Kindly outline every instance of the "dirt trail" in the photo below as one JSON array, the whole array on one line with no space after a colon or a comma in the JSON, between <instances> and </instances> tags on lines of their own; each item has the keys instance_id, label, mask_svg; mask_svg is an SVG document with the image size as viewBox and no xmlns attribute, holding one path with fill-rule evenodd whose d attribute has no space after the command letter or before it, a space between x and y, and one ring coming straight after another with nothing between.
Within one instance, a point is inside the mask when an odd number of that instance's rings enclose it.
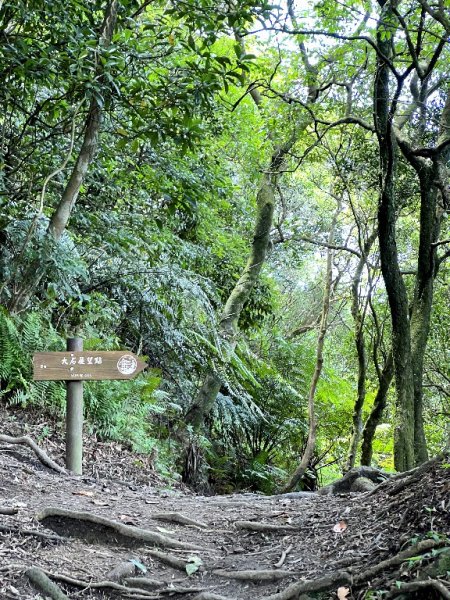
<instances>
[{"instance_id":1,"label":"dirt trail","mask_svg":"<svg viewBox=\"0 0 450 600\"><path fill-rule=\"evenodd\" d=\"M156 487L154 481L129 484L100 477L76 477L57 474L42 465L28 448L3 444L0 448L0 509L16 509L18 514L0 515L0 598L28 600L42 598L24 574L28 567L37 566L46 571L69 598L165 598L211 600L217 598L286 600L290 598L312 598L301 591L309 586L308 595L323 590L322 598L336 598L337 590L342 598L363 598L367 589L390 589L396 581L415 582L414 564L408 568L403 555L391 565L376 567L383 561L403 552L421 540L421 546L413 548L412 554L423 554L422 566L433 549L447 545L442 535L450 535L450 472L445 459L430 465L425 472L384 484L373 493L342 496L314 496L307 498L266 497L253 494L208 497L196 496L180 490ZM65 510L105 518L125 526L118 531L102 523L92 523L77 513L67 518ZM145 542L129 537L127 531L140 528L158 534L162 541ZM119 584L96 588L91 586L113 580L117 574L114 570L127 572L128 580L127 589ZM421 598L445 597L427 588L429 595L417 595ZM60 513L42 520L43 511ZM174 547L174 540L193 548ZM436 577L435 581L449 590L448 584ZM154 580L143 588L142 578ZM65 576L78 581L69 584Z\"/></svg>"}]
</instances>

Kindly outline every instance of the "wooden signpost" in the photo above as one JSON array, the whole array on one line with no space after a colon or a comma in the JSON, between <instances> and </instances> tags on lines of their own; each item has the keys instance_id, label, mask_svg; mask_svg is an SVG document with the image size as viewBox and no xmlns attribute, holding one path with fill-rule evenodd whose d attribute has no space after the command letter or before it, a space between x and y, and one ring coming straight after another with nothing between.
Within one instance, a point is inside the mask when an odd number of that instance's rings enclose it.
<instances>
[{"instance_id":1,"label":"wooden signpost","mask_svg":"<svg viewBox=\"0 0 450 600\"><path fill-rule=\"evenodd\" d=\"M97 380L120 380L131 379L146 368L146 364L133 354L127 351L83 351L83 340L79 338L69 338L67 342L67 352L41 352L33 354L33 379L37 381L62 380L66 381L67 392L66 427L66 464L67 468L77 474L82 474L82 438L83 416L83 382Z\"/></svg>"}]
</instances>

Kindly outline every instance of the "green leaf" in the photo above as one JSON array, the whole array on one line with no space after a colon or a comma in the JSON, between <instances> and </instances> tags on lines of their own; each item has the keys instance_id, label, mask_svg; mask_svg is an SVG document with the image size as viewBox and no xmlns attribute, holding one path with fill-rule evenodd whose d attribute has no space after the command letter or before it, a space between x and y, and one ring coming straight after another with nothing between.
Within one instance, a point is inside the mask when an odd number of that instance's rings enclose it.
<instances>
[{"instance_id":1,"label":"green leaf","mask_svg":"<svg viewBox=\"0 0 450 600\"><path fill-rule=\"evenodd\" d=\"M130 559L129 562L130 562L139 570L143 573L147 573L147 569L144 564L142 564L139 560L135 559Z\"/></svg>"},{"instance_id":2,"label":"green leaf","mask_svg":"<svg viewBox=\"0 0 450 600\"><path fill-rule=\"evenodd\" d=\"M199 569L203 564L203 562L201 558L197 556L193 555L188 557L188 562L185 567L186 573L190 576L199 570Z\"/></svg>"}]
</instances>

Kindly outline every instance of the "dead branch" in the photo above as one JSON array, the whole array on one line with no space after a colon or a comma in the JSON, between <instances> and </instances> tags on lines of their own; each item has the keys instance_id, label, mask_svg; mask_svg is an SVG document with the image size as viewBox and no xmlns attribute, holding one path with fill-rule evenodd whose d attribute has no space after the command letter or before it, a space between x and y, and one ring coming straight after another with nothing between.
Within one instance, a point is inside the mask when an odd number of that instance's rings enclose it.
<instances>
[{"instance_id":1,"label":"dead branch","mask_svg":"<svg viewBox=\"0 0 450 600\"><path fill-rule=\"evenodd\" d=\"M171 522L173 522L198 528L207 529L208 525L202 522L191 519L177 512L168 512L166 513L157 513L152 515L153 519L161 520Z\"/></svg>"},{"instance_id":2,"label":"dead branch","mask_svg":"<svg viewBox=\"0 0 450 600\"><path fill-rule=\"evenodd\" d=\"M39 567L32 567L26 570L25 574L37 590L43 593L45 597L49 597L55 600L69 600L68 596L62 592L62 591Z\"/></svg>"},{"instance_id":3,"label":"dead branch","mask_svg":"<svg viewBox=\"0 0 450 600\"><path fill-rule=\"evenodd\" d=\"M277 568L281 568L283 565L285 561L287 556L291 551L293 549L293 545L291 544L284 550L282 552L281 556L279 560L274 566Z\"/></svg>"},{"instance_id":4,"label":"dead branch","mask_svg":"<svg viewBox=\"0 0 450 600\"><path fill-rule=\"evenodd\" d=\"M97 515L86 512L80 512L54 507L46 508L37 516L38 520L42 522L53 517L61 517L64 519L69 519L95 523L107 527L128 538L169 548L179 548L189 550L201 550L202 548L196 545L176 540L155 532L131 526Z\"/></svg>"},{"instance_id":5,"label":"dead branch","mask_svg":"<svg viewBox=\"0 0 450 600\"><path fill-rule=\"evenodd\" d=\"M3 442L11 444L19 444L28 446L36 455L42 464L55 471L61 474L67 474L66 470L60 466L54 461L28 436L13 437L4 434L0 434L0 442Z\"/></svg>"}]
</instances>

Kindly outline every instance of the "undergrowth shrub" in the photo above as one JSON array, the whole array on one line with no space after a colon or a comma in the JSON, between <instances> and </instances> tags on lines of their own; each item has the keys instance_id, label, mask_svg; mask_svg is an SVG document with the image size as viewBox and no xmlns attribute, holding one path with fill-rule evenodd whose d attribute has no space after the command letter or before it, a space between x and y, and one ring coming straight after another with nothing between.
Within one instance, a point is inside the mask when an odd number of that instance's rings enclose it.
<instances>
[{"instance_id":1,"label":"undergrowth shrub","mask_svg":"<svg viewBox=\"0 0 450 600\"><path fill-rule=\"evenodd\" d=\"M270 494L280 487L305 440L307 428L304 412L304 400L285 380L271 373L267 366L259 364L259 375L248 389L249 398L236 398L230 395L219 394L213 419L212 432L212 443L207 453L210 466L210 479L214 487L224 492L236 489L247 489Z\"/></svg>"},{"instance_id":2,"label":"undergrowth shrub","mask_svg":"<svg viewBox=\"0 0 450 600\"><path fill-rule=\"evenodd\" d=\"M171 399L168 393L158 389L161 382L161 372L157 369L152 369L133 380L119 381L93 381L84 386L86 429L94 432L103 438L127 443L133 451L145 453L152 451L158 444L159 464L164 469L169 460L164 447L163 438L167 436L165 431L161 436L160 416L181 410ZM60 417L64 416L66 407L66 392L64 382L50 381L32 381L32 354L37 351L64 351L66 340L57 333L50 321L41 314L31 312L21 316L10 316L5 308L0 308L0 398L8 404L23 407L37 408L41 411ZM95 345L102 343L99 337L93 341Z\"/></svg>"}]
</instances>

